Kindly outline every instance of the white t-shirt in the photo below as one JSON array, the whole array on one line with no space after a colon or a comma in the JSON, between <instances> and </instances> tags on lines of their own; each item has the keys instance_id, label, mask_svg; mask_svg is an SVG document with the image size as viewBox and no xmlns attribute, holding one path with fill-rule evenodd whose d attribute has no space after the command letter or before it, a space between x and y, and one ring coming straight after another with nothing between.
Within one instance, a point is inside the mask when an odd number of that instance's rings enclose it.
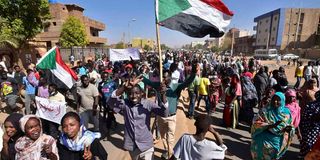
<instances>
[{"instance_id":1,"label":"white t-shirt","mask_svg":"<svg viewBox=\"0 0 320 160\"><path fill-rule=\"evenodd\" d=\"M308 76L312 75L312 66L307 66L307 68L305 70L305 75L309 75Z\"/></svg>"},{"instance_id":2,"label":"white t-shirt","mask_svg":"<svg viewBox=\"0 0 320 160\"><path fill-rule=\"evenodd\" d=\"M180 78L180 72L177 70L176 70L172 73L171 77L172 81L171 79L171 83L178 83L178 82Z\"/></svg>"},{"instance_id":3,"label":"white t-shirt","mask_svg":"<svg viewBox=\"0 0 320 160\"><path fill-rule=\"evenodd\" d=\"M179 140L175 146L174 149L174 155L176 158L180 158L182 160L205 160L220 159L224 159L225 155L225 150L226 152L227 148L223 143L220 147L215 142L205 139L201 141L197 141L193 136L193 135L188 134L184 134Z\"/></svg>"}]
</instances>

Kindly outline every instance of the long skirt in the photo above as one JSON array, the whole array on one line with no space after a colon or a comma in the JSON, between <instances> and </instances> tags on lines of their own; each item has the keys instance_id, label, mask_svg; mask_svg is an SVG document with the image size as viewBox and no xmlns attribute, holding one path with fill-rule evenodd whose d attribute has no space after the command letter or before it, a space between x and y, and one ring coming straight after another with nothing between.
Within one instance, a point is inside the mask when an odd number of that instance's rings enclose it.
<instances>
[{"instance_id":1,"label":"long skirt","mask_svg":"<svg viewBox=\"0 0 320 160\"><path fill-rule=\"evenodd\" d=\"M223 121L226 127L236 128L236 127L238 124L239 107L237 100L233 101L230 105L226 104L224 108L223 115Z\"/></svg>"},{"instance_id":2,"label":"long skirt","mask_svg":"<svg viewBox=\"0 0 320 160\"><path fill-rule=\"evenodd\" d=\"M251 126L254 115L254 113L253 109L256 105L257 103L256 99L252 99L250 100L243 100L243 104L241 108L240 107L239 117L239 121L241 122L245 122L246 124Z\"/></svg>"}]
</instances>

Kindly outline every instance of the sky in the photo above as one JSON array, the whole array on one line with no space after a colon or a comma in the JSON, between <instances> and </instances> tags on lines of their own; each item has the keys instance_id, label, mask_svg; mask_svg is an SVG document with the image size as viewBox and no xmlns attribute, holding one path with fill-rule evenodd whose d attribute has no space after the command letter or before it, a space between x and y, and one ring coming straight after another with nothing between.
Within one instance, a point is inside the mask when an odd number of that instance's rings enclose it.
<instances>
[{"instance_id":1,"label":"sky","mask_svg":"<svg viewBox=\"0 0 320 160\"><path fill-rule=\"evenodd\" d=\"M96 20L100 21L106 24L106 30L100 33L100 36L108 39L108 44L115 44L123 39L127 42L129 37L131 38L136 37L147 38L156 40L155 13L155 0L57 0L58 3L71 4L76 4L84 8L85 8L84 15ZM320 4L319 0L222 0L234 14L229 28L234 27L245 30L248 30L254 33L252 29L255 24L253 21L254 18L265 13L281 8L320 8ZM201 38L191 38L177 31L167 29L163 27L160 27L160 38L161 44L165 44L171 47L176 48L180 47L185 44L189 44L193 41L203 41L209 37Z\"/></svg>"}]
</instances>

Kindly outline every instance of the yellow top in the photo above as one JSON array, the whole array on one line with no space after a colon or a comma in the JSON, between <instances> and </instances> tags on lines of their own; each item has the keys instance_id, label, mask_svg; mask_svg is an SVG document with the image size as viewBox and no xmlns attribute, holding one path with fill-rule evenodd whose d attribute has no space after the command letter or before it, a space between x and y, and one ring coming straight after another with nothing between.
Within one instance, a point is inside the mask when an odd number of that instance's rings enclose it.
<instances>
[{"instance_id":1,"label":"yellow top","mask_svg":"<svg viewBox=\"0 0 320 160\"><path fill-rule=\"evenodd\" d=\"M203 77L203 78L200 79L199 94L202 95L208 95L208 93L207 86L210 85L210 82L208 78Z\"/></svg>"},{"instance_id":2,"label":"yellow top","mask_svg":"<svg viewBox=\"0 0 320 160\"><path fill-rule=\"evenodd\" d=\"M301 67L297 67L295 72L295 76L298 77L303 77L303 74L304 66L299 66Z\"/></svg>"}]
</instances>

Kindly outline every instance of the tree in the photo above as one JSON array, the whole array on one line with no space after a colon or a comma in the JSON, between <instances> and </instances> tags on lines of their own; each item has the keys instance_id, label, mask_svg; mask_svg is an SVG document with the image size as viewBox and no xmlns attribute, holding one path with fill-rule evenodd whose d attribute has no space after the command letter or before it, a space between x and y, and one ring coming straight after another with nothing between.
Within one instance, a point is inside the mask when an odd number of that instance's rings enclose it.
<instances>
[{"instance_id":1,"label":"tree","mask_svg":"<svg viewBox=\"0 0 320 160\"><path fill-rule=\"evenodd\" d=\"M232 38L230 36L226 36L224 39L222 47L219 49L224 50L230 50L231 48Z\"/></svg>"},{"instance_id":2,"label":"tree","mask_svg":"<svg viewBox=\"0 0 320 160\"><path fill-rule=\"evenodd\" d=\"M11 36L16 38L19 42L20 46L26 43L30 39L34 38L37 34L41 32L43 28L47 25L46 21L50 18L49 8L49 4L47 0L34 0L30 1L24 0L0 0L0 16L6 24L2 26L1 30L5 28L7 30L7 34Z\"/></svg>"},{"instance_id":3,"label":"tree","mask_svg":"<svg viewBox=\"0 0 320 160\"><path fill-rule=\"evenodd\" d=\"M143 49L146 51L150 51L152 49L149 45L145 45Z\"/></svg>"},{"instance_id":4,"label":"tree","mask_svg":"<svg viewBox=\"0 0 320 160\"><path fill-rule=\"evenodd\" d=\"M50 19L49 4L47 0L34 0L30 1L24 0L0 0L0 15L1 19L0 30L1 38L0 36L2 46L4 45L8 45L14 48L18 54L13 54L14 61L21 63L21 61L18 56L21 51L21 49L27 42L33 38L39 33L41 32L44 27L48 25L47 20Z\"/></svg>"},{"instance_id":5,"label":"tree","mask_svg":"<svg viewBox=\"0 0 320 160\"><path fill-rule=\"evenodd\" d=\"M71 16L63 23L62 30L61 32L59 41L62 47L71 48L69 47L78 46L84 46L88 44L89 42L89 40L88 40L85 27L78 18Z\"/></svg>"},{"instance_id":6,"label":"tree","mask_svg":"<svg viewBox=\"0 0 320 160\"><path fill-rule=\"evenodd\" d=\"M203 49L203 45L201 44L196 44L198 45L194 46L194 49Z\"/></svg>"},{"instance_id":7,"label":"tree","mask_svg":"<svg viewBox=\"0 0 320 160\"><path fill-rule=\"evenodd\" d=\"M161 44L161 50L163 51L171 49L169 48L171 47L166 46L165 44Z\"/></svg>"},{"instance_id":8,"label":"tree","mask_svg":"<svg viewBox=\"0 0 320 160\"><path fill-rule=\"evenodd\" d=\"M115 49L124 49L125 47L124 48L125 44L122 42L120 42L115 45Z\"/></svg>"},{"instance_id":9,"label":"tree","mask_svg":"<svg viewBox=\"0 0 320 160\"><path fill-rule=\"evenodd\" d=\"M216 46L213 46L209 49L213 52L218 52L219 50L220 49Z\"/></svg>"}]
</instances>

